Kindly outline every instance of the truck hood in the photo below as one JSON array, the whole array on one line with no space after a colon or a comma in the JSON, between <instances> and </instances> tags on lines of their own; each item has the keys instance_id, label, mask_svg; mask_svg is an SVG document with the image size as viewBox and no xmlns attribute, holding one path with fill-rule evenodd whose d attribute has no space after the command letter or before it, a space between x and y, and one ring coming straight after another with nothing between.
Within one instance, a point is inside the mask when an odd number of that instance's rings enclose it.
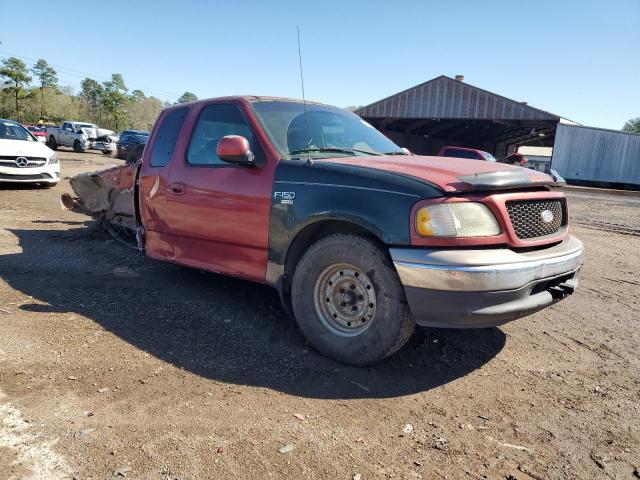
<instances>
[{"instance_id":1,"label":"truck hood","mask_svg":"<svg viewBox=\"0 0 640 480\"><path fill-rule=\"evenodd\" d=\"M35 157L50 158L53 153L53 151L41 142L33 141L16 140L6 139L0 139L0 156L16 156Z\"/></svg>"},{"instance_id":2,"label":"truck hood","mask_svg":"<svg viewBox=\"0 0 640 480\"><path fill-rule=\"evenodd\" d=\"M98 136L98 129L94 128L86 127L84 127L80 129L88 138L93 139L97 138Z\"/></svg>"},{"instance_id":3,"label":"truck hood","mask_svg":"<svg viewBox=\"0 0 640 480\"><path fill-rule=\"evenodd\" d=\"M432 184L446 192L460 192L497 190L545 185L554 185L554 180L546 174L533 170L501 163L456 158L412 155L370 156L314 159L314 163L329 163L368 168L400 174L416 178Z\"/></svg>"}]
</instances>

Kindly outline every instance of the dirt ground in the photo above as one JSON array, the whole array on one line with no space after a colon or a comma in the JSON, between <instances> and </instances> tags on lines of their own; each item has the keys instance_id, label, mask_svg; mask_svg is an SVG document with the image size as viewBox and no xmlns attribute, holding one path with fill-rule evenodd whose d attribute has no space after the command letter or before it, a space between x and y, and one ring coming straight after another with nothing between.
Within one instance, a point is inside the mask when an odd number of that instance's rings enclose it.
<instances>
[{"instance_id":1,"label":"dirt ground","mask_svg":"<svg viewBox=\"0 0 640 480\"><path fill-rule=\"evenodd\" d=\"M586 244L587 255L579 289L572 297L544 311L499 328L478 330L420 330L400 353L372 368L350 368L315 354L282 310L275 291L263 286L154 261L112 240L80 215L60 210L58 197L70 187L65 180L52 190L0 186L0 479L101 479L316 478L320 479L437 478L461 479L640 478L640 197L571 193L575 232ZM60 152L64 177L118 163L99 154Z\"/></svg>"}]
</instances>

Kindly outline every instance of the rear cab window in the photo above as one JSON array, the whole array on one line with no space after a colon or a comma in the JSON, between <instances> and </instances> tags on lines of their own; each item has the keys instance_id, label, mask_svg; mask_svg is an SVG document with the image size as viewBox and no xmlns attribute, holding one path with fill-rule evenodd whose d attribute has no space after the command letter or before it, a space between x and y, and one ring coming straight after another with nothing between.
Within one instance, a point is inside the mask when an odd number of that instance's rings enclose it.
<instances>
[{"instance_id":1,"label":"rear cab window","mask_svg":"<svg viewBox=\"0 0 640 480\"><path fill-rule=\"evenodd\" d=\"M150 166L155 167L162 167L167 165L172 157L177 139L185 119L189 111L189 107L183 107L172 111L166 115L158 129L158 132L152 146L152 150L150 156Z\"/></svg>"}]
</instances>

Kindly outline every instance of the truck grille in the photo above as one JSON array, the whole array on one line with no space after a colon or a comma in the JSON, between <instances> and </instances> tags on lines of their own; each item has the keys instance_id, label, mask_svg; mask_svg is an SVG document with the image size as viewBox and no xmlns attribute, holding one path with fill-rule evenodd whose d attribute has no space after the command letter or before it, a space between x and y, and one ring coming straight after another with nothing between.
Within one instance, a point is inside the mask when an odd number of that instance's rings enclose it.
<instances>
[{"instance_id":1,"label":"truck grille","mask_svg":"<svg viewBox=\"0 0 640 480\"><path fill-rule=\"evenodd\" d=\"M507 201L506 205L509 216L516 235L520 239L529 239L543 237L555 234L559 232L562 226L566 225L566 211L564 204L561 200L517 200L515 201ZM552 217L547 214L547 221L545 221L543 212L551 212Z\"/></svg>"}]
</instances>

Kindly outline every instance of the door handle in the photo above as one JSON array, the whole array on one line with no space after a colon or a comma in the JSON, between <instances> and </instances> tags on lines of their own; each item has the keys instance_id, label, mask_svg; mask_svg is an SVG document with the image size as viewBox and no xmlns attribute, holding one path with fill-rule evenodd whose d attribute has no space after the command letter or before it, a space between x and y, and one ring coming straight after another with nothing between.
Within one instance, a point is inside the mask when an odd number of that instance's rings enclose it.
<instances>
[{"instance_id":1,"label":"door handle","mask_svg":"<svg viewBox=\"0 0 640 480\"><path fill-rule=\"evenodd\" d=\"M169 192L175 195L181 195L185 193L186 191L186 186L185 184L180 182L175 182L177 183L172 183L169 187Z\"/></svg>"}]
</instances>

